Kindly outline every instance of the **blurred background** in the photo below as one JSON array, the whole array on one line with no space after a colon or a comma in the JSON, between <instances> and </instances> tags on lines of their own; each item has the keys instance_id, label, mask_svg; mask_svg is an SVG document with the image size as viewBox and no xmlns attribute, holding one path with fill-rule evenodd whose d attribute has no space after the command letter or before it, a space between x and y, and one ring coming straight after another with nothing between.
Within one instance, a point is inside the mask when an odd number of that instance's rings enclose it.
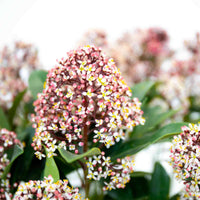
<instances>
[{"instance_id":1,"label":"blurred background","mask_svg":"<svg viewBox=\"0 0 200 200\"><path fill-rule=\"evenodd\" d=\"M161 79L168 82L169 78L174 77L166 92L161 86L159 90L165 99L170 104L169 108L178 108L180 103L184 109L175 118L182 121L194 119L194 121L199 119L199 112L190 112L190 115L186 115L187 109L192 108L188 102L189 96L198 96L195 92L190 89L195 87L190 83L191 79L196 81L197 86L200 82L200 73L198 69L195 73L199 75L195 80L193 76L187 78L181 73L185 70L187 74L193 72L193 66L199 66L199 37L197 33L200 32L199 20L200 18L200 0L125 0L121 1L111 0L103 0L99 1L91 0L17 0L0 0L0 49L1 53L0 64L5 65L9 63L22 63L26 66L32 66L28 70L20 69L19 73L26 84L30 71L37 68L50 69L56 63L56 59L64 56L66 52L78 46L93 43L101 47L110 56L116 58L116 62L123 72L129 85L143 81L150 77L151 80ZM164 145L157 144L139 153L136 157L136 170L141 171L152 171L154 162L158 160L162 161L168 172L172 174L172 170L168 165L168 158L169 142ZM172 184L171 194L178 192L181 186L173 181ZM6 94L6 100L4 94L4 101L8 101L11 97L11 94ZM134 66L134 71L129 69L130 66ZM188 89L186 90L185 81L187 82ZM10 71L2 73L13 74ZM153 70L146 70L153 66ZM16 60L11 59L13 54ZM178 88L172 89L175 84ZM0 86L6 90L2 83ZM167 69L169 73L165 76ZM28 55L26 60L24 55ZM176 70L174 70L174 66L177 66ZM21 88L23 83L19 83ZM12 85L13 81L8 84ZM137 73L137 77L133 76Z\"/></svg>"}]
</instances>

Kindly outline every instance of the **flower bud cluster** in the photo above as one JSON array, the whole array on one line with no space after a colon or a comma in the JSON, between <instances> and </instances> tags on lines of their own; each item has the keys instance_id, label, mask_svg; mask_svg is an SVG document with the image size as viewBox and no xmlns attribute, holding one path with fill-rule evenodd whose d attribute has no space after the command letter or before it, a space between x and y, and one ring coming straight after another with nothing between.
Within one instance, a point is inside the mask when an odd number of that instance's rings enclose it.
<instances>
[{"instance_id":1,"label":"flower bud cluster","mask_svg":"<svg viewBox=\"0 0 200 200\"><path fill-rule=\"evenodd\" d=\"M143 112L140 108L141 104L137 98L131 99L131 92L129 88L122 77L113 60L104 56L101 51L101 49L94 46L86 46L67 53L67 56L58 61L57 65L49 71L43 92L37 96L39 97L34 103L36 115L33 119L36 132L32 144L36 152L36 154L40 159L44 156L43 152L45 147L48 153L48 157L55 155L55 151L60 145L68 150L78 153L80 148L84 145L84 133L92 137L94 143L98 142L102 143L108 148L113 145L125 136L124 129L132 130L134 126L144 123Z\"/></svg>"},{"instance_id":2,"label":"flower bud cluster","mask_svg":"<svg viewBox=\"0 0 200 200\"><path fill-rule=\"evenodd\" d=\"M6 200L6 195L9 196L11 196L10 192L9 194L10 187L9 180L10 174L8 174L7 179L1 179L1 177L3 174L5 169L8 165L10 163L8 157L7 153L5 153L6 150L12 147L16 144L23 146L17 138L15 133L7 130L8 129L1 129L0 132L0 199L4 200L4 199Z\"/></svg>"},{"instance_id":3,"label":"flower bud cluster","mask_svg":"<svg viewBox=\"0 0 200 200\"><path fill-rule=\"evenodd\" d=\"M105 186L104 185L103 190L110 190L118 188L124 188L126 184L130 181L130 175L133 171L134 163L134 161L132 157L126 157L122 159L117 159L117 164L113 164L111 161L110 157L106 157L104 152L102 152L102 154L97 156L89 157L87 163L88 173L87 178L90 179L99 180L102 178L109 180L106 182L104 182Z\"/></svg>"},{"instance_id":4,"label":"flower bud cluster","mask_svg":"<svg viewBox=\"0 0 200 200\"><path fill-rule=\"evenodd\" d=\"M170 156L171 160L170 162L173 168L176 175L177 179L184 181L186 193L185 196L196 197L198 200L200 197L200 144L200 125L193 124L189 124L189 127L185 126L181 128L183 132L179 135L174 137L173 142L172 140L171 154Z\"/></svg>"},{"instance_id":5,"label":"flower bud cluster","mask_svg":"<svg viewBox=\"0 0 200 200\"><path fill-rule=\"evenodd\" d=\"M77 192L79 192L78 187L74 189L68 186L68 180L64 180L62 181L60 180L54 183L52 178L53 177L49 176L44 178L44 181L36 181L30 180L29 182L20 184L17 191L14 196L13 200L33 200L31 199L44 200L54 199L63 200L79 200L83 199L79 193Z\"/></svg>"}]
</instances>

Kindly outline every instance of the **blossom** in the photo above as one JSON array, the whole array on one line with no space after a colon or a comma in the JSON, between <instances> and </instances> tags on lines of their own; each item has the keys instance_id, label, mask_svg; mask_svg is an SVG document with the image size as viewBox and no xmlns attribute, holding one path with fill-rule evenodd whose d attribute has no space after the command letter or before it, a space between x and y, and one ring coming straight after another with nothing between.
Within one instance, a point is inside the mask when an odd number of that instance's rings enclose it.
<instances>
[{"instance_id":1,"label":"blossom","mask_svg":"<svg viewBox=\"0 0 200 200\"><path fill-rule=\"evenodd\" d=\"M199 141L200 125L194 124L189 124L188 128L187 126L182 127L182 131L184 131L179 135L174 137L173 142L172 140L171 154L170 156L171 160L170 162L176 174L177 179L182 180L185 185L185 189L186 193L185 196L200 198L200 192L199 188L200 184L200 145Z\"/></svg>"},{"instance_id":2,"label":"blossom","mask_svg":"<svg viewBox=\"0 0 200 200\"><path fill-rule=\"evenodd\" d=\"M7 149L11 148L16 144L22 146L21 142L17 139L17 137L15 133L6 129L1 129L0 131L0 199L5 200L9 197L11 197L12 196L10 192L10 182L9 184L10 172L7 176L7 178L3 179L1 177L3 175L5 168L9 165L10 161L9 162L8 156L6 152Z\"/></svg>"},{"instance_id":3,"label":"blossom","mask_svg":"<svg viewBox=\"0 0 200 200\"><path fill-rule=\"evenodd\" d=\"M78 187L74 189L68 186L68 180L58 180L57 182L53 182L53 178L50 176L44 178L44 181L37 181L29 180L31 181L25 183L21 183L18 187L18 189L14 196L13 200L33 200L31 199L44 200L56 199L63 200L79 200L83 199L79 193L77 192L79 192Z\"/></svg>"},{"instance_id":4,"label":"blossom","mask_svg":"<svg viewBox=\"0 0 200 200\"><path fill-rule=\"evenodd\" d=\"M134 126L144 123L143 112L140 108L141 104L137 98L131 98L131 92L121 75L112 58L105 57L100 48L93 46L86 46L72 51L68 52L66 56L59 60L57 65L48 72L45 87L42 93L38 95L38 99L34 103L36 115L33 117L34 127L36 127L36 131L32 144L36 152L40 159L43 157L44 146L49 154L56 155L52 153L57 149L61 142L65 142L67 150L78 153L84 144L84 136L85 130L87 136L91 135L94 140L103 144L108 148L123 139L125 134L124 129L132 130ZM39 155L37 152L43 153Z\"/></svg>"},{"instance_id":5,"label":"blossom","mask_svg":"<svg viewBox=\"0 0 200 200\"><path fill-rule=\"evenodd\" d=\"M104 183L105 185L102 190L110 190L118 188L124 188L126 184L130 181L130 175L133 171L134 165L134 161L132 157L126 157L122 159L117 159L117 164L112 163L110 157L105 157L105 153L103 151L102 154L97 157L98 156L89 157L88 162L87 161L88 174L87 178L89 179L100 180L101 178L105 179Z\"/></svg>"}]
</instances>

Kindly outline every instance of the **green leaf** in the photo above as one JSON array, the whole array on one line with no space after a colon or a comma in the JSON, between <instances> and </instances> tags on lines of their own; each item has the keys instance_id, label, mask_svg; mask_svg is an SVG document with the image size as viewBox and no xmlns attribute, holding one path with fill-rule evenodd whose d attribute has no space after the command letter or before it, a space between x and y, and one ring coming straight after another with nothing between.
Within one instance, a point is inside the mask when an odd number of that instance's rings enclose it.
<instances>
[{"instance_id":1,"label":"green leaf","mask_svg":"<svg viewBox=\"0 0 200 200\"><path fill-rule=\"evenodd\" d=\"M54 181L55 182L61 179L60 178L60 177L58 169L53 157L48 158L47 156L46 159L46 160L44 172L44 177L48 177L50 175L53 177Z\"/></svg>"},{"instance_id":2,"label":"green leaf","mask_svg":"<svg viewBox=\"0 0 200 200\"><path fill-rule=\"evenodd\" d=\"M169 175L167 174L165 170L160 163L157 162L155 165L154 171L152 175L152 179L150 185L150 200L165 200L169 199L169 195L170 181Z\"/></svg>"},{"instance_id":3,"label":"green leaf","mask_svg":"<svg viewBox=\"0 0 200 200\"><path fill-rule=\"evenodd\" d=\"M134 85L131 89L132 89L132 97L136 97L141 101L142 101L148 92L155 84L155 82L153 81L145 81Z\"/></svg>"},{"instance_id":4,"label":"green leaf","mask_svg":"<svg viewBox=\"0 0 200 200\"><path fill-rule=\"evenodd\" d=\"M151 173L147 172L139 171L135 171L131 174L129 175L132 177L138 177L151 176Z\"/></svg>"},{"instance_id":5,"label":"green leaf","mask_svg":"<svg viewBox=\"0 0 200 200\"><path fill-rule=\"evenodd\" d=\"M0 128L7 128L5 129L11 130L11 128L7 118L2 108L0 106Z\"/></svg>"},{"instance_id":6,"label":"green leaf","mask_svg":"<svg viewBox=\"0 0 200 200\"><path fill-rule=\"evenodd\" d=\"M8 154L8 158L10 161L9 165L6 167L3 173L1 178L4 179L5 179L10 170L11 167L13 163L16 159L18 157L23 153L23 149L20 149L22 148L18 145L14 145L14 147L10 149L9 150L7 153Z\"/></svg>"},{"instance_id":7,"label":"green leaf","mask_svg":"<svg viewBox=\"0 0 200 200\"><path fill-rule=\"evenodd\" d=\"M76 155L78 154L74 154L61 148L58 148L59 151L61 155L66 161L67 163L71 163L77 160L79 160L85 157L87 157L95 155L101 154L101 153L100 149L95 147L96 148L93 148L86 152L82 154Z\"/></svg>"},{"instance_id":8,"label":"green leaf","mask_svg":"<svg viewBox=\"0 0 200 200\"><path fill-rule=\"evenodd\" d=\"M144 112L144 116L146 121L144 125L140 125L134 128L133 133L132 131L131 136L135 137L138 136L142 136L144 133L152 130L157 126L167 119L174 115L179 110L172 110L164 112L162 112L162 108L159 106L154 106L156 107L147 108L143 110Z\"/></svg>"},{"instance_id":9,"label":"green leaf","mask_svg":"<svg viewBox=\"0 0 200 200\"><path fill-rule=\"evenodd\" d=\"M141 138L135 139L134 138L127 141L118 146L117 151L110 153L114 155L112 155L112 160L116 160L115 159L124 157L128 155L132 155L135 154L145 148L149 146L149 145L159 141L160 140L165 138L170 137L177 134L182 132L181 129L182 126L188 125L188 123L184 122L181 122L177 123L172 123L165 126L161 128L155 132L143 135Z\"/></svg>"},{"instance_id":10,"label":"green leaf","mask_svg":"<svg viewBox=\"0 0 200 200\"><path fill-rule=\"evenodd\" d=\"M35 133L35 129L30 126L24 129L18 126L18 128L16 131L18 139L25 142L24 152L15 162L12 167L11 171L12 177L11 176L11 181L16 182L19 180L21 180L25 181L30 180L30 175L32 175L33 174L37 164L35 164L33 160L38 160L38 159L34 157L34 152L35 152L32 146L31 147L32 141L32 139ZM40 169L40 172L44 170L41 169L42 168L41 163L39 163ZM34 166L34 169L30 166Z\"/></svg>"},{"instance_id":11,"label":"green leaf","mask_svg":"<svg viewBox=\"0 0 200 200\"><path fill-rule=\"evenodd\" d=\"M13 120L15 116L17 109L25 94L27 90L25 88L25 90L19 93L18 93L13 102L13 104L11 108L9 109L8 114L8 118L9 122L12 126L13 122Z\"/></svg>"},{"instance_id":12,"label":"green leaf","mask_svg":"<svg viewBox=\"0 0 200 200\"><path fill-rule=\"evenodd\" d=\"M43 91L44 83L46 80L47 72L43 70L35 70L37 71L33 71L30 76L29 79L29 88L31 92L32 96L33 94L34 99L37 99L37 94L42 92Z\"/></svg>"}]
</instances>

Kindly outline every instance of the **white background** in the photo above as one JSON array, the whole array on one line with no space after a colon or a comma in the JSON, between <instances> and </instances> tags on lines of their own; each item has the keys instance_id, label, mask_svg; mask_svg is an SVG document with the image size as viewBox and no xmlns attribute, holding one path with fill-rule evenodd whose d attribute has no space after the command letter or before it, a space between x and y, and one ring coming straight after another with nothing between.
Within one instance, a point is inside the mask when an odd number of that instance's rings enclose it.
<instances>
[{"instance_id":1,"label":"white background","mask_svg":"<svg viewBox=\"0 0 200 200\"><path fill-rule=\"evenodd\" d=\"M0 0L0 45L6 44L15 40L20 39L25 41L34 43L39 49L40 57L43 64L47 68L54 65L56 58L62 57L66 52L74 47L76 42L81 38L84 32L91 28L103 28L108 34L110 40L113 40L126 31L130 31L136 28L161 27L167 30L171 38L171 45L175 48L180 48L184 39L190 39L194 38L196 32L200 30L200 0Z\"/></svg>"},{"instance_id":2,"label":"white background","mask_svg":"<svg viewBox=\"0 0 200 200\"><path fill-rule=\"evenodd\" d=\"M0 47L5 44L9 44L18 39L35 44L39 50L40 59L44 67L48 68L54 65L56 59L61 57L69 50L75 46L77 42L88 29L93 28L103 28L108 34L109 40L113 41L119 36L126 31L131 31L137 28L160 27L164 28L169 33L171 41L171 46L175 49L181 49L184 39L194 39L196 32L200 31L200 0L0 0ZM138 165L136 166L138 170L144 170L148 171L152 169L152 159L155 160L159 159L158 150L151 148L140 153L136 158ZM176 192L178 188L173 188L172 193Z\"/></svg>"}]
</instances>

